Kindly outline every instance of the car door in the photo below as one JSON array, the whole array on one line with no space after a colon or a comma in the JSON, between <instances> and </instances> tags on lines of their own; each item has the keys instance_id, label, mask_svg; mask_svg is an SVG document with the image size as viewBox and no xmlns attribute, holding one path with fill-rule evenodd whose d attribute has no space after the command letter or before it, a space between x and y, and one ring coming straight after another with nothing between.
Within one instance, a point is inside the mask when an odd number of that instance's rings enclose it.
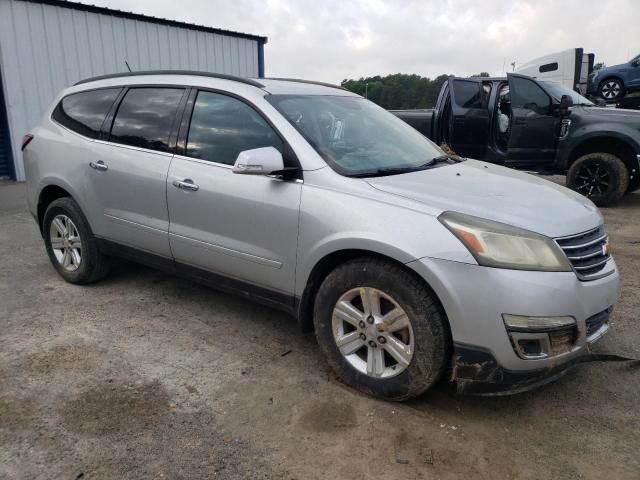
<instances>
[{"instance_id":1,"label":"car door","mask_svg":"<svg viewBox=\"0 0 640 480\"><path fill-rule=\"evenodd\" d=\"M511 114L508 143L508 159L504 164L514 166L523 165L542 166L554 161L558 141L560 117L554 112L551 96L532 78L516 74L508 74L508 79L511 101Z\"/></svg>"},{"instance_id":2,"label":"car door","mask_svg":"<svg viewBox=\"0 0 640 480\"><path fill-rule=\"evenodd\" d=\"M173 157L167 183L167 195L170 221L169 236L172 253L176 261L274 291L290 295L294 288L301 182L268 177L233 174L232 167L239 153L244 150L272 146L283 152L285 148L283 141L273 128L257 110L239 98L220 92L202 90L192 93L185 115L186 132L181 134L179 150L183 154Z\"/></svg>"},{"instance_id":3,"label":"car door","mask_svg":"<svg viewBox=\"0 0 640 480\"><path fill-rule=\"evenodd\" d=\"M169 220L166 199L166 179L171 161L175 133L180 104L187 99L185 89L158 87L138 87L126 89L107 121L108 140L97 140L91 152L87 167L88 180L100 215L96 227L96 234L108 240L166 257L171 257L168 236Z\"/></svg>"},{"instance_id":4,"label":"car door","mask_svg":"<svg viewBox=\"0 0 640 480\"><path fill-rule=\"evenodd\" d=\"M490 124L487 97L481 80L455 78L448 79L451 98L450 106L451 110L449 139L451 146L457 154L480 159L484 158L489 142L489 130Z\"/></svg>"}]
</instances>

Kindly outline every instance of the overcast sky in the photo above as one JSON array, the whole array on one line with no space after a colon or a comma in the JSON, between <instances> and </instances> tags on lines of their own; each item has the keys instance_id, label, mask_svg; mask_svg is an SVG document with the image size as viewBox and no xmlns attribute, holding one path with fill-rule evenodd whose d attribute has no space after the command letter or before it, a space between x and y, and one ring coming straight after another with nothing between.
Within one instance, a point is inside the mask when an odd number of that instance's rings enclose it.
<instances>
[{"instance_id":1,"label":"overcast sky","mask_svg":"<svg viewBox=\"0 0 640 480\"><path fill-rule=\"evenodd\" d=\"M403 1L359 0L92 0L83 2L112 8L220 28L268 36L268 43L265 48L266 76L297 77L338 83L345 78L398 73L414 73L432 78L442 73L468 75L484 71L500 76L512 61L521 63L539 56L568 48L579 47L596 54L596 62L603 61L608 65L625 62L640 51L640 0L407 0Z\"/></svg>"}]
</instances>

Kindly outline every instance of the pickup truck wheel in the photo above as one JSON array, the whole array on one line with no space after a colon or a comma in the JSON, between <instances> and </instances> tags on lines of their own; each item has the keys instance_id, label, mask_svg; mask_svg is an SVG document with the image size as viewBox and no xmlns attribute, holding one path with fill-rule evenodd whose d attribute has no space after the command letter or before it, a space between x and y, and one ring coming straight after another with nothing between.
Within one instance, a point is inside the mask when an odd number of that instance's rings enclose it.
<instances>
[{"instance_id":1,"label":"pickup truck wheel","mask_svg":"<svg viewBox=\"0 0 640 480\"><path fill-rule=\"evenodd\" d=\"M624 85L620 80L616 79L607 79L602 82L599 87L599 95L607 101L615 101L624 96Z\"/></svg>"},{"instance_id":2,"label":"pickup truck wheel","mask_svg":"<svg viewBox=\"0 0 640 480\"><path fill-rule=\"evenodd\" d=\"M567 186L590 199L598 206L607 206L619 200L625 193L629 184L629 175L626 165L616 156L609 153L596 152L584 155L576 160L571 166L567 174Z\"/></svg>"},{"instance_id":3,"label":"pickup truck wheel","mask_svg":"<svg viewBox=\"0 0 640 480\"><path fill-rule=\"evenodd\" d=\"M640 189L640 172L636 171L634 178L629 181L629 185L627 188L626 193L628 194L634 192L639 189Z\"/></svg>"},{"instance_id":4,"label":"pickup truck wheel","mask_svg":"<svg viewBox=\"0 0 640 480\"><path fill-rule=\"evenodd\" d=\"M387 399L401 401L420 395L439 379L450 358L450 338L448 322L435 296L425 284L409 272L390 262L381 259L363 258L350 261L338 267L326 277L320 287L314 303L314 326L318 342L330 365L345 382L366 393Z\"/></svg>"},{"instance_id":5,"label":"pickup truck wheel","mask_svg":"<svg viewBox=\"0 0 640 480\"><path fill-rule=\"evenodd\" d=\"M43 221L43 231L46 250L52 264L60 276L68 282L76 284L86 284L94 282L104 277L109 272L111 264L110 259L101 254L87 220L76 202L68 197L63 197L52 202L46 210Z\"/></svg>"}]
</instances>

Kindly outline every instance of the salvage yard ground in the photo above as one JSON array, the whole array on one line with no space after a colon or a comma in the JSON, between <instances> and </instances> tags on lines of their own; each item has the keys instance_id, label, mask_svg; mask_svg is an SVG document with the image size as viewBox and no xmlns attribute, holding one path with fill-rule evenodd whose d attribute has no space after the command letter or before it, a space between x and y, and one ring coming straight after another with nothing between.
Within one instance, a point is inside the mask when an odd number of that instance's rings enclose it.
<instances>
[{"instance_id":1,"label":"salvage yard ground","mask_svg":"<svg viewBox=\"0 0 640 480\"><path fill-rule=\"evenodd\" d=\"M640 468L640 368L621 364L587 364L574 369L557 382L518 396L489 398L456 396L444 383L408 405L371 399L341 384L326 367L313 336L300 334L294 321L286 315L147 268L124 263L105 281L86 288L66 284L51 268L36 226L25 207L24 185L0 184L0 479L198 479L203 478L264 479L452 479L456 478L491 479L637 479ZM640 353L640 194L633 194L615 208L604 209L611 247L622 275L623 293L612 319L612 331L595 349L634 357Z\"/></svg>"}]
</instances>

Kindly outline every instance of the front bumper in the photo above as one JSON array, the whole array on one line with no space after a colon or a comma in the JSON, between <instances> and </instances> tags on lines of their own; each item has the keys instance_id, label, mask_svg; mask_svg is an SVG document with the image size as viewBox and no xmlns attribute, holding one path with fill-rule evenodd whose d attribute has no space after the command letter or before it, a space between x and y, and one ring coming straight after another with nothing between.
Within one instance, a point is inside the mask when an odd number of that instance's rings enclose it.
<instances>
[{"instance_id":1,"label":"front bumper","mask_svg":"<svg viewBox=\"0 0 640 480\"><path fill-rule=\"evenodd\" d=\"M554 379L580 360L581 356L588 352L588 346L605 334L609 326L606 322L595 330L587 331L587 320L610 309L617 301L619 294L619 274L612 258L604 269L609 275L592 281L579 281L574 272L536 272L500 269L424 257L408 264L429 283L441 301L448 318L455 347L454 380L459 384L465 384L463 391L470 393L477 389L481 393L496 392L513 393ZM574 345L566 351L543 358L521 358L516 351L502 318L503 313L530 316L571 316L575 318L577 331Z\"/></svg>"}]
</instances>

